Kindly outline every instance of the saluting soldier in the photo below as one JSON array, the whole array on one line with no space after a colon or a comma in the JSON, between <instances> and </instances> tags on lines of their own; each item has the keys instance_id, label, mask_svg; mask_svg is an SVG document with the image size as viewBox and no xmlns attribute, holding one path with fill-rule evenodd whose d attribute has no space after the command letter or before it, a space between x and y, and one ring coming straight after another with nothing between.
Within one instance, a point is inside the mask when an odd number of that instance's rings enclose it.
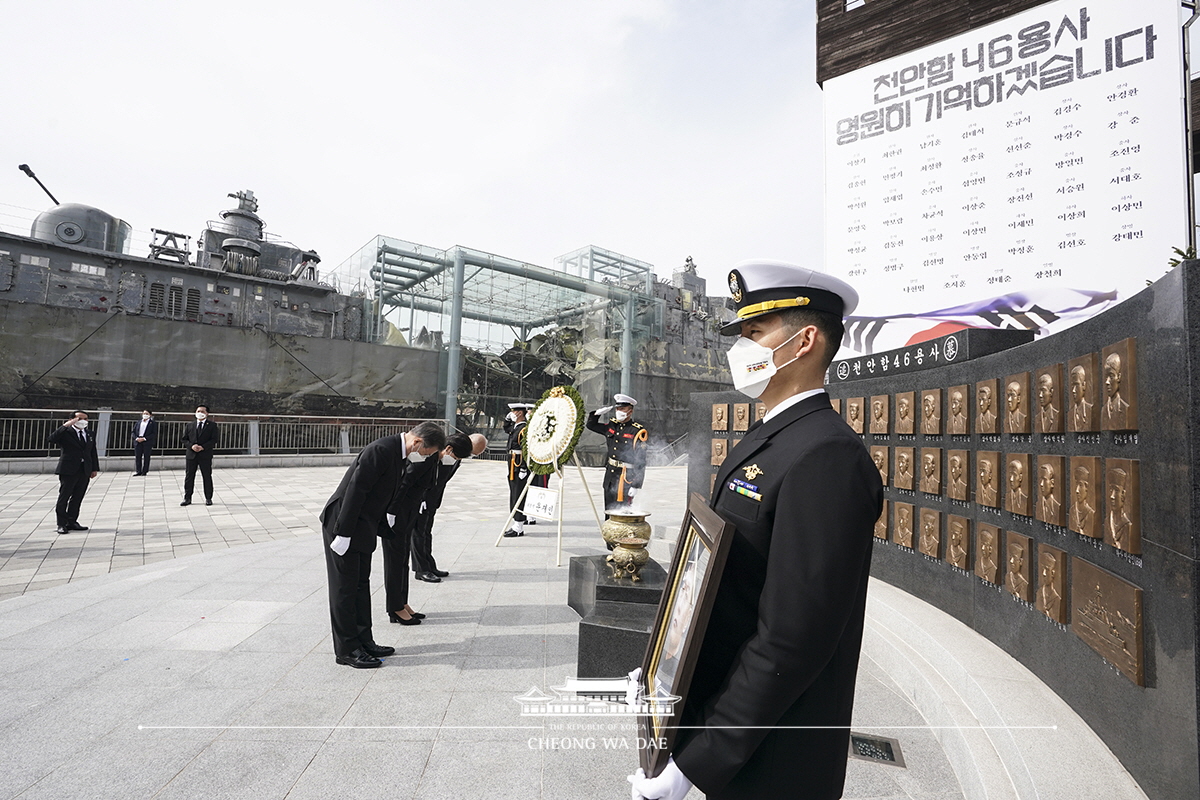
<instances>
[{"instance_id":1,"label":"saluting soldier","mask_svg":"<svg viewBox=\"0 0 1200 800\"><path fill-rule=\"evenodd\" d=\"M844 318L859 300L853 287L820 271L779 262L751 261L739 264L729 275L730 290L737 307L737 318L720 330L723 335L740 335L727 356L735 388L765 404L766 413L731 450L718 471L710 505L735 527L681 716L681 728L666 769L657 777L632 776L635 797L681 800L694 783L708 798L799 797L830 800L843 796L856 674L862 638L874 525L884 502L881 478L860 438L832 407L823 378L841 342Z\"/></svg>"},{"instance_id":2,"label":"saluting soldier","mask_svg":"<svg viewBox=\"0 0 1200 800\"><path fill-rule=\"evenodd\" d=\"M529 469L522 455L522 446L527 426L527 417L534 404L519 402L509 404L510 413L503 422L503 430L508 436L508 478L510 497L510 510L516 509L511 527L502 534L506 537L518 537L523 535L527 518L523 512L524 500L521 495L529 476ZM549 475L534 475L531 486L548 487Z\"/></svg>"},{"instance_id":3,"label":"saluting soldier","mask_svg":"<svg viewBox=\"0 0 1200 800\"><path fill-rule=\"evenodd\" d=\"M645 475L646 453L649 431L640 423L633 420L633 411L638 401L627 395L618 393L614 395L614 405L598 409L586 419L586 428L606 437L608 441L603 485L606 512L630 506L637 490L641 488Z\"/></svg>"}]
</instances>

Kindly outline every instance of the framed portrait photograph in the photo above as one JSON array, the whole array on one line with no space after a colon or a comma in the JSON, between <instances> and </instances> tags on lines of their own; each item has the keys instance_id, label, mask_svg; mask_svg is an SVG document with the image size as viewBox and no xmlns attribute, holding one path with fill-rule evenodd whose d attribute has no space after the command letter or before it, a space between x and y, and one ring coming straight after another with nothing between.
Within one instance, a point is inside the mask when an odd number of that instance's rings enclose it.
<instances>
[{"instance_id":1,"label":"framed portrait photograph","mask_svg":"<svg viewBox=\"0 0 1200 800\"><path fill-rule=\"evenodd\" d=\"M678 732L678 725L731 542L734 525L721 518L699 494L692 493L678 538L649 644L642 665L642 696L647 712L638 714L638 734L641 741L640 764L648 776L657 776L665 766Z\"/></svg>"}]
</instances>

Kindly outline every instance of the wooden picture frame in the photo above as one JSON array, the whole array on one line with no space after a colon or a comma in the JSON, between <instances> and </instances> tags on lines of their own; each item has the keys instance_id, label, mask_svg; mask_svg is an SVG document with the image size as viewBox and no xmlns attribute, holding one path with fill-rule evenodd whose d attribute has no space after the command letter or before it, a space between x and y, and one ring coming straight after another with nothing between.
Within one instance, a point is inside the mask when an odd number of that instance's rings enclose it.
<instances>
[{"instance_id":1,"label":"wooden picture frame","mask_svg":"<svg viewBox=\"0 0 1200 800\"><path fill-rule=\"evenodd\" d=\"M677 736L678 725L722 575L735 527L710 508L702 495L692 493L675 548L650 639L642 664L641 692L645 698L675 698L669 715L638 714L638 735L643 744L639 756L641 766L649 777L657 776L665 766Z\"/></svg>"}]
</instances>

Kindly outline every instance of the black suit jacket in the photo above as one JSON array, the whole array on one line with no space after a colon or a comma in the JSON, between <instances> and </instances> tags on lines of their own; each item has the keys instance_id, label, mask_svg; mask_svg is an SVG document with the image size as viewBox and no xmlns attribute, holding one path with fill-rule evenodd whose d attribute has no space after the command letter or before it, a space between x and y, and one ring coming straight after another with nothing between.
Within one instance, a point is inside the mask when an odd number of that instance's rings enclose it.
<instances>
[{"instance_id":1,"label":"black suit jacket","mask_svg":"<svg viewBox=\"0 0 1200 800\"><path fill-rule=\"evenodd\" d=\"M425 496L426 509L428 513L439 509L444 496L445 487L448 482L460 468L462 461L460 460L448 466L439 462L435 468L433 481Z\"/></svg>"},{"instance_id":2,"label":"black suit jacket","mask_svg":"<svg viewBox=\"0 0 1200 800\"><path fill-rule=\"evenodd\" d=\"M211 459L219 440L219 426L210 420L205 420L203 430L198 432L198 423L194 421L186 425L183 441L185 449L186 460L205 459ZM190 448L195 444L199 444L204 449L198 453Z\"/></svg>"},{"instance_id":3,"label":"black suit jacket","mask_svg":"<svg viewBox=\"0 0 1200 800\"><path fill-rule=\"evenodd\" d=\"M858 658L861 643L874 523L882 509L882 483L862 441L832 408L824 392L788 408L767 423L754 426L732 451L718 473L711 505L736 528L683 713L683 726L704 726L699 730L682 730L673 755L678 766L709 798L756 797L838 798L842 792ZM812 728L784 730L781 726L847 726L842 730ZM731 490L734 485L759 498ZM758 730L740 726L778 726Z\"/></svg>"},{"instance_id":4,"label":"black suit jacket","mask_svg":"<svg viewBox=\"0 0 1200 800\"><path fill-rule=\"evenodd\" d=\"M404 532L414 526L422 503L429 489L433 486L439 462L435 457L430 457L419 463L405 462L403 473L395 496L387 509L387 513L395 515L396 520L392 527L394 531ZM388 539L393 534L389 530Z\"/></svg>"},{"instance_id":5,"label":"black suit jacket","mask_svg":"<svg viewBox=\"0 0 1200 800\"><path fill-rule=\"evenodd\" d=\"M85 431L86 442L81 442L78 433L78 429L73 426L60 426L49 436L49 441L60 448L61 452L55 473L61 475L76 475L82 472L90 473L99 471L98 453L95 442L90 433Z\"/></svg>"},{"instance_id":6,"label":"black suit jacket","mask_svg":"<svg viewBox=\"0 0 1200 800\"><path fill-rule=\"evenodd\" d=\"M150 446L154 447L156 440L158 422L151 417L147 425L144 437ZM141 420L139 419L133 424L132 441L136 444L139 437L139 430L141 426Z\"/></svg>"},{"instance_id":7,"label":"black suit jacket","mask_svg":"<svg viewBox=\"0 0 1200 800\"><path fill-rule=\"evenodd\" d=\"M376 440L364 448L347 471L338 487L328 500L320 516L327 545L338 535L351 538L350 550L369 554L375 550L381 527L386 527L386 513L397 492L406 461L402 433Z\"/></svg>"}]
</instances>

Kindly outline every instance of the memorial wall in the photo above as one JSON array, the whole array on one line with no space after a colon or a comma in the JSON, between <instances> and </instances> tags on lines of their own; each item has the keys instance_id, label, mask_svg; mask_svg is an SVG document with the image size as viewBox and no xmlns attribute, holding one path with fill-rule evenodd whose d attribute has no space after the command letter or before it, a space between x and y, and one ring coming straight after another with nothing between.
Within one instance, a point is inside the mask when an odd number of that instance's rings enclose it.
<instances>
[{"instance_id":1,"label":"memorial wall","mask_svg":"<svg viewBox=\"0 0 1200 800\"><path fill-rule=\"evenodd\" d=\"M872 574L948 612L1022 662L1082 716L1152 798L1200 797L1197 720L1197 513L1194 469L1200 361L1200 261L1189 261L1112 310L1055 335L1028 342L1033 334L971 329L893 351L834 362L827 389L847 424L862 435L885 484L886 507L876 526ZM709 493L718 466L763 408L737 393L692 395L690 490Z\"/></svg>"}]
</instances>

